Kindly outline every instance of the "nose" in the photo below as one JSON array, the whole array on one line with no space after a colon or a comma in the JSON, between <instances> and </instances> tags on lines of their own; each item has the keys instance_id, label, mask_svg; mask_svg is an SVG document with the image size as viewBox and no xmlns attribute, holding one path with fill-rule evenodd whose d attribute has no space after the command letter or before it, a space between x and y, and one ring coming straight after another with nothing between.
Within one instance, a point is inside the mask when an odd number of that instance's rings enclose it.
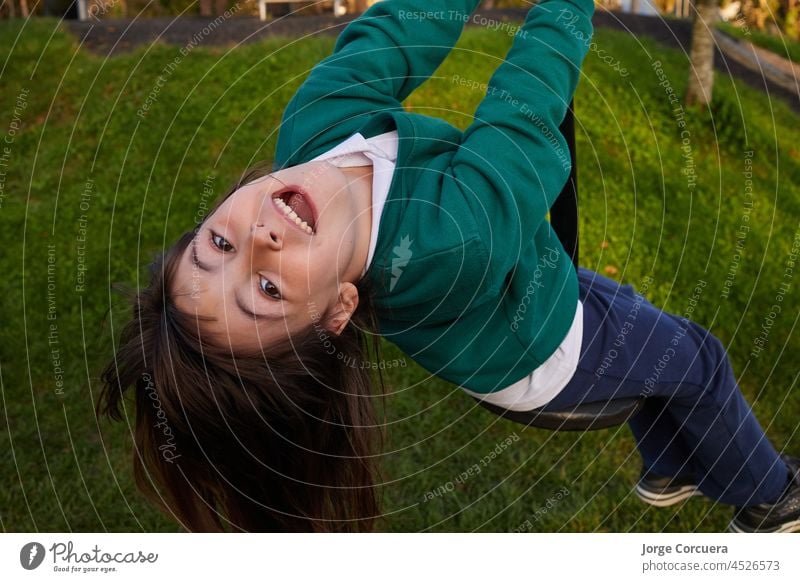
<instances>
[{"instance_id":1,"label":"nose","mask_svg":"<svg viewBox=\"0 0 800 582\"><path fill-rule=\"evenodd\" d=\"M251 226L251 234L253 238L253 246L265 246L275 250L279 250L282 248L283 240L283 235L277 228L267 227L257 222Z\"/></svg>"}]
</instances>

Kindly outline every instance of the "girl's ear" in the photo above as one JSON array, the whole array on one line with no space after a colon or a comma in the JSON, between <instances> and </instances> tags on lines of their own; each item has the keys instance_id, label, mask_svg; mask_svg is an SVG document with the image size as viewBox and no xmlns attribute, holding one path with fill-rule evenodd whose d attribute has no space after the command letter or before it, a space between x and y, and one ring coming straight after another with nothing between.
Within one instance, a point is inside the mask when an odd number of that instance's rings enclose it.
<instances>
[{"instance_id":1,"label":"girl's ear","mask_svg":"<svg viewBox=\"0 0 800 582\"><path fill-rule=\"evenodd\" d=\"M359 297L357 289L354 284L347 282L343 282L340 286L339 291L339 295L336 302L326 317L325 328L329 331L338 336L350 320L358 305Z\"/></svg>"}]
</instances>

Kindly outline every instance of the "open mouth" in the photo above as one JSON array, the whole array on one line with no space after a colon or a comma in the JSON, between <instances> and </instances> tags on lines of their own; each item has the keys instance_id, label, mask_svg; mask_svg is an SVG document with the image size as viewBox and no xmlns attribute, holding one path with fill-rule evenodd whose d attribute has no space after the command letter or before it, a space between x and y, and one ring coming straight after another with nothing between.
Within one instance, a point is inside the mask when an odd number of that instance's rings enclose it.
<instances>
[{"instance_id":1,"label":"open mouth","mask_svg":"<svg viewBox=\"0 0 800 582\"><path fill-rule=\"evenodd\" d=\"M278 210L283 213L289 222L294 224L303 231L310 235L316 234L316 210L310 198L307 193L297 186L290 186L272 195L272 199Z\"/></svg>"}]
</instances>

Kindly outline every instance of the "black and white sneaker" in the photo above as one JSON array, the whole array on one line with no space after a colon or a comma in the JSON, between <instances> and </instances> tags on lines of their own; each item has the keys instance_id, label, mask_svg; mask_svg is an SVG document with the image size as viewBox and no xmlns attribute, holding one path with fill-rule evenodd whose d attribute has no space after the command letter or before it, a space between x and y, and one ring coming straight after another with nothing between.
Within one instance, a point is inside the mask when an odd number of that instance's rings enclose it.
<instances>
[{"instance_id":1,"label":"black and white sneaker","mask_svg":"<svg viewBox=\"0 0 800 582\"><path fill-rule=\"evenodd\" d=\"M787 485L780 499L773 504L762 504L750 506L738 507L734 513L734 517L729 526L730 531L738 533L757 533L761 532L778 533L784 533L800 531L800 458L792 457L781 453L781 457L788 466Z\"/></svg>"},{"instance_id":2,"label":"black and white sneaker","mask_svg":"<svg viewBox=\"0 0 800 582\"><path fill-rule=\"evenodd\" d=\"M703 494L696 486L694 478L687 476L664 477L643 469L640 478L635 490L638 497L644 502L657 507L665 507L673 505L690 497Z\"/></svg>"}]
</instances>

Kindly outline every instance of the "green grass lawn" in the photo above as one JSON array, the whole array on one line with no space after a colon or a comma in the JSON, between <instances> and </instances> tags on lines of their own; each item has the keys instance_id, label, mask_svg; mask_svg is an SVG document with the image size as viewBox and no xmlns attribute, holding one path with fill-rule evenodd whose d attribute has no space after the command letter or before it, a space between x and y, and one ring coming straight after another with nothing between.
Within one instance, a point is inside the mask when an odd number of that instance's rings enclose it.
<instances>
[{"instance_id":1,"label":"green grass lawn","mask_svg":"<svg viewBox=\"0 0 800 582\"><path fill-rule=\"evenodd\" d=\"M13 139L2 146L2 273L0 349L2 400L0 523L4 531L42 530L177 531L177 527L148 506L135 491L129 469L129 427L98 423L91 408L99 386L96 378L129 311L109 283L142 284L149 258L187 228L208 199L203 184L212 176L214 193L219 195L247 164L272 156L283 107L314 63L332 51L333 38L276 39L235 49L199 47L182 58L178 47L155 45L110 60L89 55L51 19L0 23L0 131ZM787 106L728 78L717 77L713 113L686 114L686 153L673 108L650 63L660 59L668 82L680 96L686 84L687 57L647 40L597 29L596 43L631 73L625 78L591 51L577 95L583 265L598 271L616 267L615 279L638 286L650 275L649 300L668 311L683 314L698 278L708 282L693 318L724 340L743 389L775 446L800 453L800 400L796 393L798 334L791 335L797 322L799 277L794 276L761 354L751 358L753 342L776 299L800 224L800 120ZM511 531L529 519L533 531L722 531L730 520L730 508L698 497L667 510L642 506L631 492L641 464L627 427L584 434L558 433L528 429L494 417L453 385L430 377L412 364L388 373L389 444L384 456L386 518L380 528L389 531ZM503 32L469 28L438 73L406 101L414 112L439 116L464 129L483 95L451 81L455 74L486 83L513 40ZM752 149L753 208L743 251L736 255L736 236L744 217L746 153ZM511 435L516 440L470 478L455 480ZM162 73L166 79L143 119L138 114ZM732 264L736 274L727 297L723 293ZM384 344L387 357L403 357L389 343ZM453 490L426 500L426 493L441 488Z\"/></svg>"},{"instance_id":2,"label":"green grass lawn","mask_svg":"<svg viewBox=\"0 0 800 582\"><path fill-rule=\"evenodd\" d=\"M800 42L795 41L787 37L780 37L764 32L757 30L751 30L746 32L741 28L727 22L722 21L717 23L718 28L727 33L737 38L749 41L758 46L764 48L773 52L796 63L800 63Z\"/></svg>"}]
</instances>

